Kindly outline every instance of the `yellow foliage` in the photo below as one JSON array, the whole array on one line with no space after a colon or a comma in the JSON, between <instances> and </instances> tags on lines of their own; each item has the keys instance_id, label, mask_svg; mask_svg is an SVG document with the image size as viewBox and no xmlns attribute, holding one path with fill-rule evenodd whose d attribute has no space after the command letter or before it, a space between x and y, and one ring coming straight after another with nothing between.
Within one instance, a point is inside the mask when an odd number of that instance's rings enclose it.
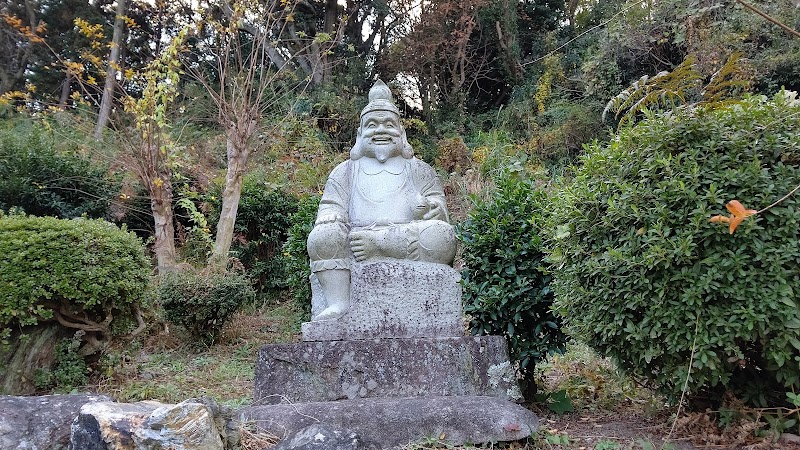
<instances>
[{"instance_id":1,"label":"yellow foliage","mask_svg":"<svg viewBox=\"0 0 800 450\"><path fill-rule=\"evenodd\" d=\"M488 156L490 151L487 146L481 146L474 149L472 153L472 161L479 165L483 164L486 160Z\"/></svg>"},{"instance_id":2,"label":"yellow foliage","mask_svg":"<svg viewBox=\"0 0 800 450\"><path fill-rule=\"evenodd\" d=\"M100 40L105 38L102 24L91 24L87 21L81 18L76 18L74 21L75 26L77 27L79 32L86 37L91 40Z\"/></svg>"},{"instance_id":3,"label":"yellow foliage","mask_svg":"<svg viewBox=\"0 0 800 450\"><path fill-rule=\"evenodd\" d=\"M127 16L122 16L122 19L127 27L130 29L138 28L139 27L137 23L131 18Z\"/></svg>"},{"instance_id":4,"label":"yellow foliage","mask_svg":"<svg viewBox=\"0 0 800 450\"><path fill-rule=\"evenodd\" d=\"M539 113L543 113L546 109L547 103L551 95L553 82L562 79L564 75L560 59L557 55L552 55L544 59L545 73L541 76L537 82L536 92L533 97Z\"/></svg>"},{"instance_id":5,"label":"yellow foliage","mask_svg":"<svg viewBox=\"0 0 800 450\"><path fill-rule=\"evenodd\" d=\"M83 73L84 69L84 65L82 63L70 61L65 61L64 64L66 68L68 73L75 76L78 76Z\"/></svg>"},{"instance_id":6,"label":"yellow foliage","mask_svg":"<svg viewBox=\"0 0 800 450\"><path fill-rule=\"evenodd\" d=\"M29 98L28 93L20 91L8 91L0 95L0 105L6 105L10 103L15 100L25 100Z\"/></svg>"}]
</instances>

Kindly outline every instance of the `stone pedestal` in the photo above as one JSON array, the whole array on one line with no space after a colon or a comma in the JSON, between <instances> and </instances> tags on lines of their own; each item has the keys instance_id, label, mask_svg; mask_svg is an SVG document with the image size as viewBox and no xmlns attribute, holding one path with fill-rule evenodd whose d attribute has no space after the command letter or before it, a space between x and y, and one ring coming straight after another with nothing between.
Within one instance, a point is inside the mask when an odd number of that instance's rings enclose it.
<instances>
[{"instance_id":1,"label":"stone pedestal","mask_svg":"<svg viewBox=\"0 0 800 450\"><path fill-rule=\"evenodd\" d=\"M342 316L336 319L315 321L302 324L303 341L356 340L382 338L458 337L465 335L462 316L460 276L455 269L442 264L406 261L386 261L354 265L351 271L351 292L350 309ZM312 288L315 296L319 296L318 289L312 280Z\"/></svg>"},{"instance_id":2,"label":"stone pedestal","mask_svg":"<svg viewBox=\"0 0 800 450\"><path fill-rule=\"evenodd\" d=\"M255 404L272 404L290 402L316 402L375 397L458 396L490 396L518 401L520 396L514 373L508 362L507 345L502 336L477 337L443 338L389 339L312 342L293 344L266 345L260 351L256 367Z\"/></svg>"},{"instance_id":3,"label":"stone pedestal","mask_svg":"<svg viewBox=\"0 0 800 450\"><path fill-rule=\"evenodd\" d=\"M340 318L304 323L302 343L263 346L260 351L256 367L254 406L242 411L242 420L253 421L258 428L286 438L317 420L354 431L362 437L389 447L444 434L447 441L458 444L521 439L535 431L538 425L535 415L512 402L522 399L513 368L509 362L506 339L501 336L464 337L459 274L448 265L409 261L383 261L356 265L351 270L351 308ZM315 309L324 308L312 278L312 287L316 292Z\"/></svg>"}]
</instances>

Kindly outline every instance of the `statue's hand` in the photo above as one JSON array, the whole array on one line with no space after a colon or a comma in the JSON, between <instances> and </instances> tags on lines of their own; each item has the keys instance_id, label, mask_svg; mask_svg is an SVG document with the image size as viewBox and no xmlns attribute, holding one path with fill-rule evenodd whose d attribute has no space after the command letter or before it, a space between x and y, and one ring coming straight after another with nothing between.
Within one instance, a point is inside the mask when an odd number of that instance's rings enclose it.
<instances>
[{"instance_id":1,"label":"statue's hand","mask_svg":"<svg viewBox=\"0 0 800 450\"><path fill-rule=\"evenodd\" d=\"M424 214L422 219L426 220L441 219L444 215L440 203L430 202L430 207L429 211Z\"/></svg>"},{"instance_id":2,"label":"statue's hand","mask_svg":"<svg viewBox=\"0 0 800 450\"><path fill-rule=\"evenodd\" d=\"M412 215L415 220L420 220L424 219L426 214L430 211L432 205L428 201L423 195L417 193L416 199L416 203L413 208Z\"/></svg>"},{"instance_id":3,"label":"statue's hand","mask_svg":"<svg viewBox=\"0 0 800 450\"><path fill-rule=\"evenodd\" d=\"M369 231L354 231L350 233L350 246L356 261L361 262L378 253L378 249Z\"/></svg>"}]
</instances>

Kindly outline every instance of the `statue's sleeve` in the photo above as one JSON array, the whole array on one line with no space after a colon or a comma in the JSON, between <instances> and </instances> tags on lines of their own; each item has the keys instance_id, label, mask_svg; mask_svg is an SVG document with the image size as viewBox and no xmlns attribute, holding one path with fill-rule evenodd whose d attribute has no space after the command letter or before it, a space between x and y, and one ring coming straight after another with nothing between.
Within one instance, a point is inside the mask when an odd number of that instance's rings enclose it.
<instances>
[{"instance_id":1,"label":"statue's sleeve","mask_svg":"<svg viewBox=\"0 0 800 450\"><path fill-rule=\"evenodd\" d=\"M318 220L324 217L335 215L337 220L345 223L349 222L349 216L348 212L349 206L350 186L351 182L350 177L351 170L350 165L351 161L348 160L340 164L332 171L327 180L320 203L317 216Z\"/></svg>"},{"instance_id":2,"label":"statue's sleeve","mask_svg":"<svg viewBox=\"0 0 800 450\"><path fill-rule=\"evenodd\" d=\"M430 202L438 205L441 212L439 216L434 218L449 223L449 214L447 209L444 191L440 181L434 169L426 163L416 158L413 159L414 165L415 183L419 191Z\"/></svg>"}]
</instances>

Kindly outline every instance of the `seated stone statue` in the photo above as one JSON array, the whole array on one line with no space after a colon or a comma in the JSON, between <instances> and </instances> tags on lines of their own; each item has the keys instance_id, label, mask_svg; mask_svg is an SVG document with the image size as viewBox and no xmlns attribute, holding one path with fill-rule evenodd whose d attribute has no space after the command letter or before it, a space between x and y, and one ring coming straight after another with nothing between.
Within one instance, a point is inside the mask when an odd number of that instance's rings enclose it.
<instances>
[{"instance_id":1,"label":"seated stone statue","mask_svg":"<svg viewBox=\"0 0 800 450\"><path fill-rule=\"evenodd\" d=\"M350 270L353 262L365 262L390 259L411 260L451 265L456 251L455 234L449 222L443 190L434 170L427 164L413 156L413 150L401 125L399 111L394 104L388 87L380 80L370 89L368 105L362 110L356 142L350 153L350 159L337 166L329 175L320 204L315 225L308 239L308 251L311 262L312 278L316 276L326 307L313 317L312 321L337 318L349 309L350 298Z\"/></svg>"}]
</instances>

